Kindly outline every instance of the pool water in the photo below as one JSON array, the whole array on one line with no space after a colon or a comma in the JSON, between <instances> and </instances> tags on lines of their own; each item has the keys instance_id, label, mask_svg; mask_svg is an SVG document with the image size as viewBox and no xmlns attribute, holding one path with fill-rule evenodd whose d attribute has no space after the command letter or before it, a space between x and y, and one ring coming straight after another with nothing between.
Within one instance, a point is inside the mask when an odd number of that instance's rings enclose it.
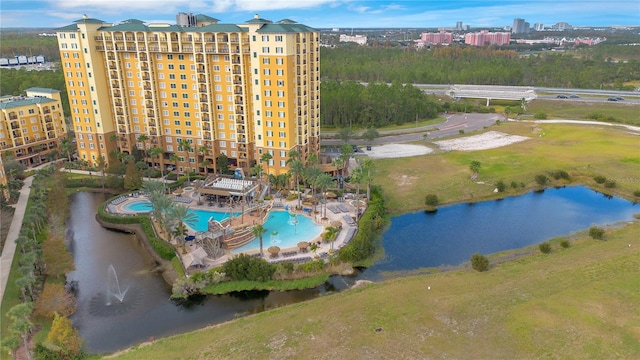
<instances>
[{"instance_id":1,"label":"pool water","mask_svg":"<svg viewBox=\"0 0 640 360\"><path fill-rule=\"evenodd\" d=\"M263 236L263 250L271 246L277 246L282 249L297 246L298 242L303 241L310 241L321 234L323 227L314 224L311 219L302 215L293 216L285 211L271 211L263 227L267 230ZM257 238L249 243L232 251L238 253L259 249L259 239Z\"/></svg>"},{"instance_id":2,"label":"pool water","mask_svg":"<svg viewBox=\"0 0 640 360\"><path fill-rule=\"evenodd\" d=\"M309 241L319 236L323 228L322 226L315 225L311 219L302 215L294 216L285 211L271 211L264 225L266 231L263 236L263 248L265 249L271 246L278 246L282 248L296 247L298 242L303 241ZM216 221L221 221L229 217L229 212L222 212L194 209L193 211L198 219L196 224L192 228L196 231L208 231L208 220L213 217ZM150 212L152 209L151 202L144 200L127 203L122 209L132 212ZM239 248L234 250L234 254L259 249L259 239L256 238L249 243ZM233 213L234 217L240 216L240 213Z\"/></svg>"}]
</instances>

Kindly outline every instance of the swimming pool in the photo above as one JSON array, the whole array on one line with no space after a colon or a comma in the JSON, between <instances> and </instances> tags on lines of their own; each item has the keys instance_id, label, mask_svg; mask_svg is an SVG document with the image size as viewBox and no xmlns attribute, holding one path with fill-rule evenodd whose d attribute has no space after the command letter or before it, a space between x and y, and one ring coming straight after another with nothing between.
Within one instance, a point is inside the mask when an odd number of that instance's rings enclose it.
<instances>
[{"instance_id":1,"label":"swimming pool","mask_svg":"<svg viewBox=\"0 0 640 360\"><path fill-rule=\"evenodd\" d=\"M263 250L273 245L283 248L296 247L298 242L303 241L309 241L319 236L322 231L323 227L314 224L310 218L300 215L294 215L284 211L271 211L264 225L266 231L263 236ZM208 220L213 217L216 221L221 221L229 217L229 212L222 212L194 209L193 210L198 219L197 224L192 228L197 231L208 231ZM149 212L152 210L151 203L145 200L139 200L124 205L123 209L132 212ZM256 238L249 243L232 251L235 253L245 252L259 249L259 239ZM240 213L233 213L234 217L240 216Z\"/></svg>"},{"instance_id":2,"label":"swimming pool","mask_svg":"<svg viewBox=\"0 0 640 360\"><path fill-rule=\"evenodd\" d=\"M229 217L229 212L220 212L192 209L194 213L198 218L197 223L193 228L194 230L199 231L208 231L208 221L212 216L216 221L221 221ZM130 212L148 212L152 211L152 207L151 202L144 200L140 200L129 203L123 206L123 209ZM233 216L239 216L241 213L234 213Z\"/></svg>"},{"instance_id":3,"label":"swimming pool","mask_svg":"<svg viewBox=\"0 0 640 360\"><path fill-rule=\"evenodd\" d=\"M298 242L303 241L310 241L321 234L323 227L314 224L310 218L301 215L293 216L284 211L271 211L267 220L263 226L267 230L263 236L263 249L265 250L271 246L277 246L282 249L292 247L296 247ZM239 253L254 250L259 250L259 239L257 238L247 244L234 250L233 253Z\"/></svg>"}]
</instances>

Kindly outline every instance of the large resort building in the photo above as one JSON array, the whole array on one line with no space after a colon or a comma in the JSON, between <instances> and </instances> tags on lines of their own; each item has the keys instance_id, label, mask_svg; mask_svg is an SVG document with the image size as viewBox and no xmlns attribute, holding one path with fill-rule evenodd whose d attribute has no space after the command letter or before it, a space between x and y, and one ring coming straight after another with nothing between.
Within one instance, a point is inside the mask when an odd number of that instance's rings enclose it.
<instances>
[{"instance_id":1,"label":"large resort building","mask_svg":"<svg viewBox=\"0 0 640 360\"><path fill-rule=\"evenodd\" d=\"M285 19L275 23L257 16L243 24L223 24L210 16L180 13L177 17L177 25L163 24L146 24L133 18L117 24L109 24L97 19L85 17L57 30L60 54L71 108L71 125L76 134L79 158L95 165L99 156L113 162L117 153L144 155L148 164L158 164L165 169L175 167L178 172L216 172L218 158L225 154L232 169L239 168L246 174L267 153L272 156L264 170L276 175L286 172L289 152L295 149L303 158L319 152L320 125L319 110L319 34L317 30ZM145 152L151 148L160 148L161 153Z\"/></svg>"},{"instance_id":2,"label":"large resort building","mask_svg":"<svg viewBox=\"0 0 640 360\"><path fill-rule=\"evenodd\" d=\"M30 88L25 91L27 96L7 96L0 98L0 150L4 159L11 158L15 159L27 167L33 167L49 161L55 154L60 152L62 140L66 138L67 133L59 90L43 88Z\"/></svg>"}]
</instances>

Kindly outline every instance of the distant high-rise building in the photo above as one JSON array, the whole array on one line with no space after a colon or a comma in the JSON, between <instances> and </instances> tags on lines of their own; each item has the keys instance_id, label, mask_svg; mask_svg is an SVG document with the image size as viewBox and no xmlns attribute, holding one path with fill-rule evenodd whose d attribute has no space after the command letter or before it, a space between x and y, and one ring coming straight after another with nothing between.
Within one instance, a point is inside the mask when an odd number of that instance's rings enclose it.
<instances>
[{"instance_id":1,"label":"distant high-rise building","mask_svg":"<svg viewBox=\"0 0 640 360\"><path fill-rule=\"evenodd\" d=\"M451 44L453 41L453 33L449 32L444 32L446 31L442 30L437 33L421 33L421 41L425 43L434 44Z\"/></svg>"},{"instance_id":2,"label":"distant high-rise building","mask_svg":"<svg viewBox=\"0 0 640 360\"><path fill-rule=\"evenodd\" d=\"M573 26L565 22L560 22L555 24L550 28L560 31L569 30L571 30Z\"/></svg>"},{"instance_id":3,"label":"distant high-rise building","mask_svg":"<svg viewBox=\"0 0 640 360\"><path fill-rule=\"evenodd\" d=\"M216 19L196 14L196 27L164 24L146 24L139 20L131 19L118 24L109 24L97 19L85 17L57 30L60 55L71 108L71 123L77 136L78 156L94 166L100 156L109 161L112 152L142 156L148 165L175 168L180 173L217 171L220 158L233 169L241 168L247 175L266 153L272 156L263 167L269 174L278 175L288 172L289 151L296 150L302 159L319 152L320 116L319 31L287 19L274 22L256 16L242 24L218 24ZM162 151L154 156L146 152L151 148L158 148Z\"/></svg>"},{"instance_id":4,"label":"distant high-rise building","mask_svg":"<svg viewBox=\"0 0 640 360\"><path fill-rule=\"evenodd\" d=\"M473 46L499 45L497 46L508 44L510 43L510 33L506 32L488 32L487 30L483 30L475 33L467 33L465 36L465 44Z\"/></svg>"},{"instance_id":5,"label":"distant high-rise building","mask_svg":"<svg viewBox=\"0 0 640 360\"><path fill-rule=\"evenodd\" d=\"M458 21L457 23L456 21L456 29L458 30L462 30L463 23L462 21Z\"/></svg>"},{"instance_id":6,"label":"distant high-rise building","mask_svg":"<svg viewBox=\"0 0 640 360\"><path fill-rule=\"evenodd\" d=\"M544 24L540 23L535 23L534 26L534 30L537 31L544 31Z\"/></svg>"},{"instance_id":7,"label":"distant high-rise building","mask_svg":"<svg viewBox=\"0 0 640 360\"><path fill-rule=\"evenodd\" d=\"M525 20L520 18L516 18L513 22L512 33L515 34L519 34L528 33L530 25Z\"/></svg>"}]
</instances>

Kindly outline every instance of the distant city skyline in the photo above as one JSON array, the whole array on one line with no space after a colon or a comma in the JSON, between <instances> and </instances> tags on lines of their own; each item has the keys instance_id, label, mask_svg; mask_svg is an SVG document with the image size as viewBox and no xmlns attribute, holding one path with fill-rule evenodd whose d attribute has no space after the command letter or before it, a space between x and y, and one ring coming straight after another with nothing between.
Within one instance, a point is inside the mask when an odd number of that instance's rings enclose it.
<instances>
[{"instance_id":1,"label":"distant city skyline","mask_svg":"<svg viewBox=\"0 0 640 360\"><path fill-rule=\"evenodd\" d=\"M559 22L565 22L575 26L640 26L640 2L633 0L602 1L598 0L548 0L526 1L519 0L469 1L452 1L440 0L430 1L408 0L389 1L383 0L218 0L38 0L32 1L14 0L1 0L0 28L25 27L53 28L67 25L85 15L111 23L133 18L150 23L175 23L175 15L180 12L200 13L220 19L222 23L244 23L258 13L261 17L275 21L286 18L317 28L424 28L455 27L458 21L473 28L512 26L514 18L521 18L532 24L541 23L548 27Z\"/></svg>"}]
</instances>

